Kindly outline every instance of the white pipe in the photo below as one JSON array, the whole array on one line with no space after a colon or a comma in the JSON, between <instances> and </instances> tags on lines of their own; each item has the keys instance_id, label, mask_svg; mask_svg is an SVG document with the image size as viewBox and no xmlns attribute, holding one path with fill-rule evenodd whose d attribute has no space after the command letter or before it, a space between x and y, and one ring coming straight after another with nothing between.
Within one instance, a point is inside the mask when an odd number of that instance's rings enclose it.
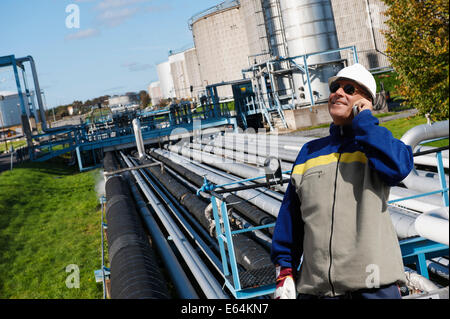
<instances>
[{"instance_id":1,"label":"white pipe","mask_svg":"<svg viewBox=\"0 0 450 319\"><path fill-rule=\"evenodd\" d=\"M413 152L418 144L423 141L443 137L449 137L449 120L446 121L437 122L430 125L428 124L419 125L414 127L409 130L402 136L401 141L412 148ZM402 181L406 187L423 192L432 192L441 189L440 182L435 180L419 176L414 168L407 177Z\"/></svg>"},{"instance_id":2,"label":"white pipe","mask_svg":"<svg viewBox=\"0 0 450 319\"><path fill-rule=\"evenodd\" d=\"M431 240L449 246L449 219L448 221L449 207L445 207L440 209L439 209L425 213L421 215L416 219L415 224L415 228L418 234L423 237Z\"/></svg>"},{"instance_id":3,"label":"white pipe","mask_svg":"<svg viewBox=\"0 0 450 319\"><path fill-rule=\"evenodd\" d=\"M141 159L145 157L145 151L144 144L142 136L141 127L139 119L135 118L134 120L133 118L132 124L134 132L136 144L138 152L139 159Z\"/></svg>"},{"instance_id":4,"label":"white pipe","mask_svg":"<svg viewBox=\"0 0 450 319\"><path fill-rule=\"evenodd\" d=\"M415 220L420 214L404 210L397 207L389 206L388 209L391 217L392 223L396 231L397 235L399 239L403 239L411 237L418 236L418 234L415 228Z\"/></svg>"},{"instance_id":5,"label":"white pipe","mask_svg":"<svg viewBox=\"0 0 450 319\"><path fill-rule=\"evenodd\" d=\"M442 196L434 194L433 195L429 195L401 201L393 203L392 205L402 207L424 213L425 212L441 208L443 205ZM418 195L420 195L422 192L395 186L396 187L391 187L389 197L388 199L389 201L403 198Z\"/></svg>"}]
</instances>

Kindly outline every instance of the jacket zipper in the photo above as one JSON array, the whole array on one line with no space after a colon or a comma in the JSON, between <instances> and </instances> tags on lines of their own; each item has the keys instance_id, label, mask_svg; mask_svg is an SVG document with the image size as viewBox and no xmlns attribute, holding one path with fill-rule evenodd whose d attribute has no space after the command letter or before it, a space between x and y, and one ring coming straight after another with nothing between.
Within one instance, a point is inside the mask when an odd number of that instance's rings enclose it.
<instances>
[{"instance_id":1,"label":"jacket zipper","mask_svg":"<svg viewBox=\"0 0 450 319\"><path fill-rule=\"evenodd\" d=\"M332 209L331 231L330 235L329 246L329 251L330 263L328 272L328 276L329 284L330 284L333 296L335 296L335 289L331 279L331 275L332 259L333 259L332 252L332 242L334 226L334 221L336 197L337 182L338 170L340 160L342 153L339 153L338 161L337 162L335 179L334 186L333 204Z\"/></svg>"}]
</instances>

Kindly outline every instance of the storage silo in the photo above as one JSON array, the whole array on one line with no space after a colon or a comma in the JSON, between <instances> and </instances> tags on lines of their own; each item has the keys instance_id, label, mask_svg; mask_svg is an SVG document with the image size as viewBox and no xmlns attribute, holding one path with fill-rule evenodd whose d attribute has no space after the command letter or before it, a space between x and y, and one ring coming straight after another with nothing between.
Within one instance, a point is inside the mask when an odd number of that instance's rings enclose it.
<instances>
[{"instance_id":1,"label":"storage silo","mask_svg":"<svg viewBox=\"0 0 450 319\"><path fill-rule=\"evenodd\" d=\"M241 13L239 0L228 0L201 12L193 16L189 21L197 54L202 84L205 87L212 84L230 81L242 78L242 70L248 66L249 49L246 31ZM232 91L230 86L218 87L218 92L221 97L232 96Z\"/></svg>"},{"instance_id":2,"label":"storage silo","mask_svg":"<svg viewBox=\"0 0 450 319\"><path fill-rule=\"evenodd\" d=\"M359 62L367 68L372 70L389 67L390 63L388 58L385 54L386 48L385 38L381 31L388 29L385 23L387 17L382 13L387 10L386 4L380 0L331 0L339 45L343 47L355 45L356 46Z\"/></svg>"},{"instance_id":3,"label":"storage silo","mask_svg":"<svg viewBox=\"0 0 450 319\"><path fill-rule=\"evenodd\" d=\"M164 62L157 65L157 72L160 84L161 91L162 95L162 97L166 99L169 98L175 98L175 90L173 81L170 69L170 64L168 60Z\"/></svg>"},{"instance_id":4,"label":"storage silo","mask_svg":"<svg viewBox=\"0 0 450 319\"><path fill-rule=\"evenodd\" d=\"M6 128L11 127L18 126L22 125L21 116L20 101L19 94L12 92L0 91L0 126ZM34 119L37 118L35 109L33 95L34 97L34 92L29 93L31 98L29 103L33 103L25 107L28 117L34 113ZM30 108L35 111L34 112L30 111ZM25 99L25 93L24 96ZM24 100L27 101L27 99Z\"/></svg>"},{"instance_id":5,"label":"storage silo","mask_svg":"<svg viewBox=\"0 0 450 319\"><path fill-rule=\"evenodd\" d=\"M331 4L329 0L279 0L280 5L286 43L289 56L292 57L340 48L339 47ZM309 68L312 91L316 102L324 101L328 98L329 90L327 81L329 77L335 75L343 65L342 62L337 62L341 59L339 53L333 54L321 55L309 57L307 61ZM295 92L299 100L300 104L309 104L310 98L310 93L308 89L306 74L297 72L293 75L295 86ZM300 65L304 62L298 59L297 63Z\"/></svg>"},{"instance_id":6,"label":"storage silo","mask_svg":"<svg viewBox=\"0 0 450 319\"><path fill-rule=\"evenodd\" d=\"M201 78L200 74L199 65L197 54L197 50L195 48L191 48L184 52L185 56L185 61L188 79L190 84L192 87L192 91L191 98L197 99L199 95L203 90Z\"/></svg>"},{"instance_id":7,"label":"storage silo","mask_svg":"<svg viewBox=\"0 0 450 319\"><path fill-rule=\"evenodd\" d=\"M186 98L190 97L189 85L190 87L189 79L187 75L184 52L177 53L173 53L169 54L169 58L168 58L170 66L170 70L174 86L175 96L180 99L182 98Z\"/></svg>"},{"instance_id":8,"label":"storage silo","mask_svg":"<svg viewBox=\"0 0 450 319\"><path fill-rule=\"evenodd\" d=\"M162 95L160 87L160 82L158 81L154 81L156 82L152 82L149 86L149 95L151 99L152 106L159 105Z\"/></svg>"}]
</instances>

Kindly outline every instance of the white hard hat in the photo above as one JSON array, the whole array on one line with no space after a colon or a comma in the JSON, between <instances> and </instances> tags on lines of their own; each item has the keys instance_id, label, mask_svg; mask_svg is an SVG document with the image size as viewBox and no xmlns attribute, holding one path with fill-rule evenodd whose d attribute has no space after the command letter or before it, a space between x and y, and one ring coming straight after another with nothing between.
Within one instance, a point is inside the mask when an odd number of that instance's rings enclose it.
<instances>
[{"instance_id":1,"label":"white hard hat","mask_svg":"<svg viewBox=\"0 0 450 319\"><path fill-rule=\"evenodd\" d=\"M372 98L372 102L374 102L376 97L376 82L373 76L363 65L357 63L350 66L346 67L342 69L334 76L329 78L328 81L329 86L335 81L341 78L349 79L357 83L365 89L370 94Z\"/></svg>"}]
</instances>

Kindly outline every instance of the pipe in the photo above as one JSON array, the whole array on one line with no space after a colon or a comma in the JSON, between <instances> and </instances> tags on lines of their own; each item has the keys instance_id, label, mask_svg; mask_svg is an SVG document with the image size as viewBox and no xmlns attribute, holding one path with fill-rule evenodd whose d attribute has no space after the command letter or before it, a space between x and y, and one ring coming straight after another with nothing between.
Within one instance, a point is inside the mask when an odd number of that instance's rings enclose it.
<instances>
[{"instance_id":1,"label":"pipe","mask_svg":"<svg viewBox=\"0 0 450 319\"><path fill-rule=\"evenodd\" d=\"M135 137L136 144L138 152L138 156L140 160L141 159L145 157L145 151L144 144L142 136L141 126L140 121L138 118L134 118L132 122L133 129Z\"/></svg>"},{"instance_id":2,"label":"pipe","mask_svg":"<svg viewBox=\"0 0 450 319\"><path fill-rule=\"evenodd\" d=\"M26 57L17 59L15 60L20 63L27 61L29 62L31 67L33 78L35 89L35 93L37 100L39 108L42 129L45 133L46 132L48 128L47 126L44 107L42 99L40 86L39 84L38 77L34 60L31 55Z\"/></svg>"},{"instance_id":3,"label":"pipe","mask_svg":"<svg viewBox=\"0 0 450 319\"><path fill-rule=\"evenodd\" d=\"M186 241L183 234L180 230L169 217L168 211L166 210L156 196L150 189L138 172L134 171L130 171L142 190L149 203L153 208L162 223L171 237L175 245L178 249L182 257L193 274L207 298L218 299L227 299L228 297L223 291L220 285L206 266L202 261L190 243ZM121 155L129 168L133 166L129 159L121 152Z\"/></svg>"},{"instance_id":4,"label":"pipe","mask_svg":"<svg viewBox=\"0 0 450 319\"><path fill-rule=\"evenodd\" d=\"M131 199L128 186L121 175L116 175L107 179L105 186L105 191L107 200L106 207L106 215L108 223L107 234L109 257L111 267L111 298L115 299L130 298L148 298L165 299L169 298L169 294L152 249L138 216L135 205ZM112 157L112 153L107 153L106 157ZM110 158L110 163L115 163L114 159Z\"/></svg>"},{"instance_id":5,"label":"pipe","mask_svg":"<svg viewBox=\"0 0 450 319\"><path fill-rule=\"evenodd\" d=\"M183 147L174 145L168 148L177 153L182 153L186 157L192 158L197 161L201 163L205 163L209 165L234 174L235 175L246 178L251 178L259 176L265 176L265 170L262 168L258 168L241 163L234 162L215 155L193 149L187 147ZM276 188L282 191L285 191L287 187L286 185L282 186L278 185ZM255 182L260 183L264 183L266 179L262 179L258 180L255 180ZM289 175L284 175L284 178L289 178Z\"/></svg>"},{"instance_id":6,"label":"pipe","mask_svg":"<svg viewBox=\"0 0 450 319\"><path fill-rule=\"evenodd\" d=\"M257 154L246 154L243 152L239 152L235 150L228 149L212 145L199 144L195 143L190 143L189 146L194 149L199 150L207 153L225 157L231 159L235 160L242 163L253 164L257 166L264 166L265 160L266 162L267 157L260 156ZM287 171L292 169L292 163L282 160L281 165L282 171Z\"/></svg>"},{"instance_id":7,"label":"pipe","mask_svg":"<svg viewBox=\"0 0 450 319\"><path fill-rule=\"evenodd\" d=\"M214 221L208 218L206 213L210 204L205 202L192 193L186 188L167 174L162 172L154 167L149 167L148 169L155 177L170 192L181 204L187 208L190 213L194 215L204 228L208 229L211 234L211 229L214 229L215 225ZM269 257L257 243L249 241L242 234L234 237L236 256L240 264L246 269L252 269L259 268L272 264ZM252 252L250 254L248 249ZM262 220L263 223L266 220ZM269 220L272 222L275 220Z\"/></svg>"},{"instance_id":8,"label":"pipe","mask_svg":"<svg viewBox=\"0 0 450 319\"><path fill-rule=\"evenodd\" d=\"M152 238L152 242L160 254L177 292L179 297L183 299L197 299L199 298L195 290L192 286L163 234L151 214L147 206L134 183L130 183L131 192L135 200L142 218Z\"/></svg>"},{"instance_id":9,"label":"pipe","mask_svg":"<svg viewBox=\"0 0 450 319\"><path fill-rule=\"evenodd\" d=\"M442 196L434 194L405 200L403 200L390 204L393 205L403 207L420 212L425 212L443 207ZM391 201L408 197L416 196L421 194L421 192L405 188L394 186L396 187L391 187L388 200Z\"/></svg>"},{"instance_id":10,"label":"pipe","mask_svg":"<svg viewBox=\"0 0 450 319\"><path fill-rule=\"evenodd\" d=\"M423 237L431 240L449 246L449 207L446 207L425 213L424 213L417 218L415 222L415 228L418 234Z\"/></svg>"},{"instance_id":11,"label":"pipe","mask_svg":"<svg viewBox=\"0 0 450 319\"><path fill-rule=\"evenodd\" d=\"M273 156L284 160L293 163L297 159L298 152L284 150L279 148L278 145L269 144L249 143L239 141L235 141L228 139L223 139L222 137L218 137L218 138L208 143L217 146L233 150L244 152L255 155L264 156Z\"/></svg>"},{"instance_id":12,"label":"pipe","mask_svg":"<svg viewBox=\"0 0 450 319\"><path fill-rule=\"evenodd\" d=\"M204 253L220 274L222 270L222 264L212 251L211 247L219 253L219 249L217 241L214 241L198 222L187 211L184 207L180 205L170 192L166 191L157 179L150 180L146 173L141 171L142 175L155 192L159 195L166 204L180 224L183 227L187 234L198 246ZM195 226L198 232L193 229L187 221L186 219ZM206 239L209 243L205 243L202 238ZM131 162L135 165L134 161L131 158ZM183 216L179 214L183 212ZM168 171L167 167L164 168ZM203 235L203 238L199 235Z\"/></svg>"},{"instance_id":13,"label":"pipe","mask_svg":"<svg viewBox=\"0 0 450 319\"><path fill-rule=\"evenodd\" d=\"M413 152L418 144L423 141L449 136L449 120L438 122L431 124L424 124L413 127L404 134L400 140L407 145L411 146ZM432 192L441 189L440 183L432 179L420 177L414 168L407 177L402 182L407 188L416 190L422 192Z\"/></svg>"},{"instance_id":14,"label":"pipe","mask_svg":"<svg viewBox=\"0 0 450 319\"><path fill-rule=\"evenodd\" d=\"M237 191L236 195L249 201L256 206L270 214L277 218L279 210L281 206L281 202L278 201L269 196L255 190L245 190L241 191ZM232 182L233 180L219 176L204 169L195 166L188 162L186 159L182 160L172 155L174 153L158 150L154 150L158 154L164 156L181 165L182 165L191 170L198 175L207 177L209 181L215 184L224 184ZM230 188L230 186L226 186L223 188Z\"/></svg>"},{"instance_id":15,"label":"pipe","mask_svg":"<svg viewBox=\"0 0 450 319\"><path fill-rule=\"evenodd\" d=\"M393 226L394 226L398 238L401 239L418 236L418 234L415 228L415 224L416 218L421 214L406 211L402 209L395 207L389 206L388 211L390 214Z\"/></svg>"},{"instance_id":16,"label":"pipe","mask_svg":"<svg viewBox=\"0 0 450 319\"><path fill-rule=\"evenodd\" d=\"M254 223L258 225L263 225L275 222L275 220L273 217L262 211L253 205L232 194L228 194L224 196L226 202L229 206L243 215ZM202 186L203 182L203 178L200 176L195 174L188 170L184 167L175 163L168 159L150 150L150 155L158 160L159 160L185 178L196 185L195 191ZM274 230L270 227L269 231L271 234ZM217 173L220 175L225 175L223 174Z\"/></svg>"}]
</instances>

